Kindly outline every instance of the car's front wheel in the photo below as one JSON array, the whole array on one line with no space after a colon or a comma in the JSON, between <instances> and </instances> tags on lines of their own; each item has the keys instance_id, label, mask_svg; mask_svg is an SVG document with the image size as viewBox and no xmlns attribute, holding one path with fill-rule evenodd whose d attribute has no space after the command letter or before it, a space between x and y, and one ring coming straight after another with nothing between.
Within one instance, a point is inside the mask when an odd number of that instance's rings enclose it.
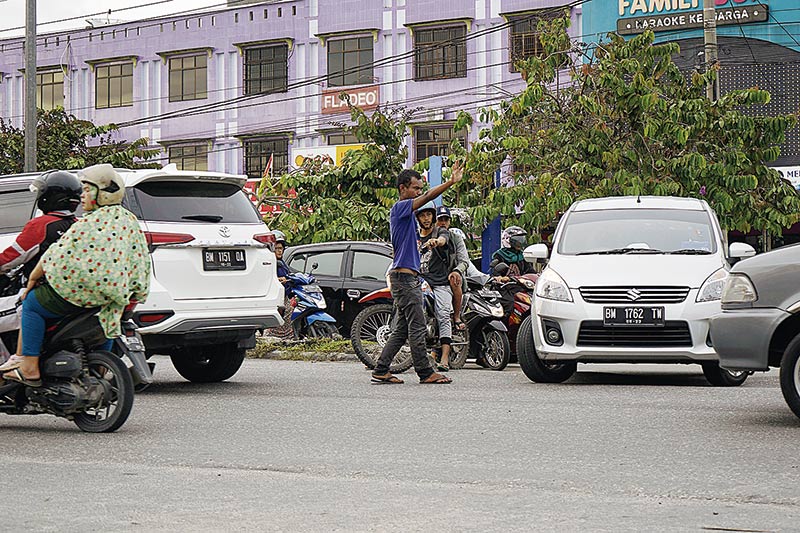
<instances>
[{"instance_id":1,"label":"car's front wheel","mask_svg":"<svg viewBox=\"0 0 800 533\"><path fill-rule=\"evenodd\" d=\"M532 315L528 315L523 321L518 332L517 341L517 351L518 361L523 372L531 381L543 383L561 383L570 378L577 371L577 362L571 362L552 364L547 364L538 357L535 348L532 329Z\"/></svg>"},{"instance_id":2,"label":"car's front wheel","mask_svg":"<svg viewBox=\"0 0 800 533\"><path fill-rule=\"evenodd\" d=\"M718 362L708 362L702 364L703 372L707 380L711 385L721 387L733 387L742 385L750 374L746 371L738 371L728 370L720 367Z\"/></svg>"},{"instance_id":3,"label":"car's front wheel","mask_svg":"<svg viewBox=\"0 0 800 533\"><path fill-rule=\"evenodd\" d=\"M233 376L240 369L246 354L246 349L237 347L237 342L205 346L193 346L177 349L171 356L172 363L179 374L189 381L203 383L223 381Z\"/></svg>"},{"instance_id":4,"label":"car's front wheel","mask_svg":"<svg viewBox=\"0 0 800 533\"><path fill-rule=\"evenodd\" d=\"M780 382L781 388L785 401L796 416L800 418L800 334L787 346L782 357L780 369Z\"/></svg>"}]
</instances>

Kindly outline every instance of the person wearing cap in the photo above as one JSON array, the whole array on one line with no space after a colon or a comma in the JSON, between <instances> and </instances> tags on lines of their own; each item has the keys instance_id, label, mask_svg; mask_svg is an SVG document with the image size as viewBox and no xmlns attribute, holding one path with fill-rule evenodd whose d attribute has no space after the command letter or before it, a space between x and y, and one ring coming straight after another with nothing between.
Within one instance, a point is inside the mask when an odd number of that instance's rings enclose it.
<instances>
[{"instance_id":1,"label":"person wearing cap","mask_svg":"<svg viewBox=\"0 0 800 533\"><path fill-rule=\"evenodd\" d=\"M414 212L428 202L434 200L450 187L461 181L464 169L461 163L456 163L453 167L450 179L424 193L421 175L412 169L403 170L396 176L399 199L390 209L390 232L394 255L389 275L391 293L397 310L393 329L371 375L373 381L378 383L399 384L404 382L390 373L389 368L393 359L407 341L410 345L414 367L421 383L432 384L451 384L451 379L434 371L427 356L425 339L426 333L423 302L419 279L420 267L420 255L417 242L418 234Z\"/></svg>"},{"instance_id":2,"label":"person wearing cap","mask_svg":"<svg viewBox=\"0 0 800 533\"><path fill-rule=\"evenodd\" d=\"M78 173L82 188L81 201L85 215L71 226L58 241L50 246L31 273L26 290L22 296L22 359L12 371L3 375L5 379L21 382L32 387L41 386L38 362L44 337L46 321L79 313L89 308L100 307L98 318L108 341L102 348L110 349L112 339L120 335L120 321L124 307L132 300L143 302L148 296L151 264L146 241L135 216L121 205L125 191L124 181L111 165L103 164L90 167Z\"/></svg>"},{"instance_id":3,"label":"person wearing cap","mask_svg":"<svg viewBox=\"0 0 800 533\"><path fill-rule=\"evenodd\" d=\"M451 260L451 266L448 278L452 293L453 303L453 321L458 331L464 331L466 326L461 319L461 311L465 279L465 275L470 263L467 249L464 240L460 235L461 231L450 230L451 218L451 212L449 208L445 206L438 206L436 213L436 221L437 225L449 231L455 253Z\"/></svg>"}]
</instances>

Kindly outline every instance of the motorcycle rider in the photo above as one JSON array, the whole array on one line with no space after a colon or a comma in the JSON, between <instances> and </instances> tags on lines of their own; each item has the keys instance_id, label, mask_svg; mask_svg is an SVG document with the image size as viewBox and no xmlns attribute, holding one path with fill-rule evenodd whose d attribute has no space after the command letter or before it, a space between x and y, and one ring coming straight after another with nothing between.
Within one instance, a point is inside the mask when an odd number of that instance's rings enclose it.
<instances>
[{"instance_id":1,"label":"motorcycle rider","mask_svg":"<svg viewBox=\"0 0 800 533\"><path fill-rule=\"evenodd\" d=\"M523 251L527 243L527 232L519 226L510 226L501 233L501 248L494 252L490 264L490 273L501 281L507 281L511 277L534 272L534 266L524 260ZM513 310L514 295L524 288L517 284L510 284L500 289L501 300L506 318Z\"/></svg>"},{"instance_id":2,"label":"motorcycle rider","mask_svg":"<svg viewBox=\"0 0 800 533\"><path fill-rule=\"evenodd\" d=\"M30 185L31 190L37 194L36 206L43 214L27 222L13 244L0 253L0 273L4 273L22 265L23 280L28 278L44 252L66 232L76 220L75 212L80 204L81 184L75 175L68 172L53 170L36 177ZM9 370L20 361L21 333L16 355L12 355L0 368L0 372ZM3 331L19 330L19 320L7 324Z\"/></svg>"},{"instance_id":3,"label":"motorcycle rider","mask_svg":"<svg viewBox=\"0 0 800 533\"><path fill-rule=\"evenodd\" d=\"M110 164L99 164L79 172L78 177L82 185L81 201L86 215L77 221L43 255L29 277L27 289L23 294L22 327L22 359L12 371L3 375L5 379L20 382L31 387L41 386L39 360L45 333L45 321L82 312L88 308L100 307L98 319L108 340L120 336L120 321L123 310L131 299L141 302L148 296L151 265L145 238L134 215L120 205L125 193L125 182ZM109 341L103 348L110 348Z\"/></svg>"},{"instance_id":4,"label":"motorcycle rider","mask_svg":"<svg viewBox=\"0 0 800 533\"><path fill-rule=\"evenodd\" d=\"M437 226L447 229L450 233L455 251L455 259L451 258L452 266L448 279L453 296L453 307L454 311L453 316L454 325L458 331L464 331L466 326L461 319L461 312L465 282L465 275L470 263L468 253L465 242L465 235L459 228L450 228L451 220L451 212L449 208L445 206L438 206L436 213L436 220Z\"/></svg>"},{"instance_id":5,"label":"motorcycle rider","mask_svg":"<svg viewBox=\"0 0 800 533\"><path fill-rule=\"evenodd\" d=\"M455 252L449 231L445 228L434 224L434 218L437 212L437 208L432 201L419 208L415 213L419 226L420 268L420 274L430 285L434 293L436 318L439 328L439 337L441 349L441 361L437 367L439 371L449 371L449 358L451 349L452 333L451 313L453 312L453 297L449 277L452 271L451 258L455 260Z\"/></svg>"},{"instance_id":6,"label":"motorcycle rider","mask_svg":"<svg viewBox=\"0 0 800 533\"><path fill-rule=\"evenodd\" d=\"M276 257L277 263L276 267L278 280L285 285L289 271L288 267L283 259L283 255L286 247L286 242L287 242L285 234L279 230L273 230L272 232L276 239L274 251Z\"/></svg>"}]
</instances>

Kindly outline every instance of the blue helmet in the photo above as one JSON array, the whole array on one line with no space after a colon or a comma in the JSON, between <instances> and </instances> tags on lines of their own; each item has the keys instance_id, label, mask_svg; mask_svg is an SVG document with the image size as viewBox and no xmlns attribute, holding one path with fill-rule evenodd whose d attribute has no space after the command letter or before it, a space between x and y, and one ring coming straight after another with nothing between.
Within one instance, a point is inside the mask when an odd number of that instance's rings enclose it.
<instances>
[{"instance_id":1,"label":"blue helmet","mask_svg":"<svg viewBox=\"0 0 800 533\"><path fill-rule=\"evenodd\" d=\"M436 211L436 207L432 200L430 201L425 204L416 210L415 215L416 216L418 217L421 213L428 211L434 212L433 213L435 217Z\"/></svg>"}]
</instances>

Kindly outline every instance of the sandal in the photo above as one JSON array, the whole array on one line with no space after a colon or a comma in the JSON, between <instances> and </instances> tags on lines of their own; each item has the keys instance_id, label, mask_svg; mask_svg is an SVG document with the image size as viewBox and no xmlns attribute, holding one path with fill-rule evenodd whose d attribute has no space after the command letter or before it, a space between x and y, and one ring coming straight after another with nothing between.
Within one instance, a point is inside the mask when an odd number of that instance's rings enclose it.
<instances>
[{"instance_id":1,"label":"sandal","mask_svg":"<svg viewBox=\"0 0 800 533\"><path fill-rule=\"evenodd\" d=\"M454 320L455 329L462 332L466 330L467 328L466 324L461 320L460 319L455 321Z\"/></svg>"},{"instance_id":2,"label":"sandal","mask_svg":"<svg viewBox=\"0 0 800 533\"><path fill-rule=\"evenodd\" d=\"M10 381L18 382L29 387L37 388L42 386L42 382L41 378L35 379L29 379L24 376L19 368L16 368L7 374L3 374L3 378Z\"/></svg>"},{"instance_id":3,"label":"sandal","mask_svg":"<svg viewBox=\"0 0 800 533\"><path fill-rule=\"evenodd\" d=\"M400 384L404 383L404 381L389 373L382 375L377 375L373 373L371 376L371 382L379 384Z\"/></svg>"},{"instance_id":4,"label":"sandal","mask_svg":"<svg viewBox=\"0 0 800 533\"><path fill-rule=\"evenodd\" d=\"M0 372L7 372L15 369L20 366L23 359L19 356L15 355L11 355L8 360L3 363L0 367Z\"/></svg>"},{"instance_id":5,"label":"sandal","mask_svg":"<svg viewBox=\"0 0 800 533\"><path fill-rule=\"evenodd\" d=\"M440 363L436 365L436 370L440 372L449 372L450 369L448 365L442 364Z\"/></svg>"},{"instance_id":6,"label":"sandal","mask_svg":"<svg viewBox=\"0 0 800 533\"><path fill-rule=\"evenodd\" d=\"M440 374L434 373L425 379L420 381L421 384L448 384L452 383L452 379Z\"/></svg>"}]
</instances>

